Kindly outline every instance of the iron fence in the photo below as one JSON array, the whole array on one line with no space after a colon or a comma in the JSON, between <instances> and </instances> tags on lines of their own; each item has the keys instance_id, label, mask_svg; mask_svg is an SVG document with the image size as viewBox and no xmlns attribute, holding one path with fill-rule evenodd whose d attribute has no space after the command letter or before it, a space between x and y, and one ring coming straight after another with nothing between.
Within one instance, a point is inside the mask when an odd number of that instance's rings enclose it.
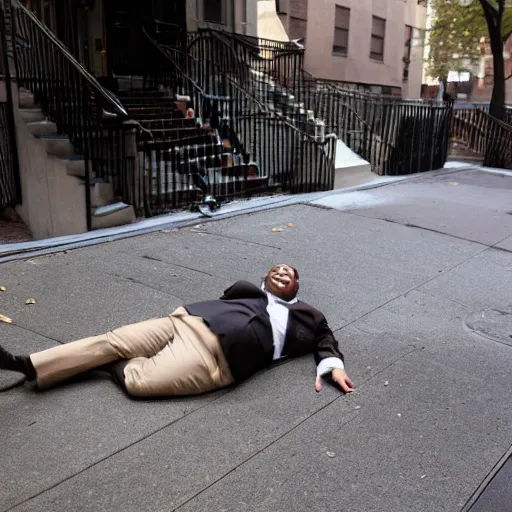
<instances>
[{"instance_id":1,"label":"iron fence","mask_svg":"<svg viewBox=\"0 0 512 512\"><path fill-rule=\"evenodd\" d=\"M471 151L484 157L484 165L497 168L512 169L512 126L496 119L490 116L481 109L456 109L453 113L450 126L450 137L452 141L462 145Z\"/></svg>"},{"instance_id":2,"label":"iron fence","mask_svg":"<svg viewBox=\"0 0 512 512\"><path fill-rule=\"evenodd\" d=\"M22 203L21 187L14 116L12 94L12 85L10 67L10 60L12 56L12 16L10 3L4 4L0 2L0 80L4 80L1 86L6 98L0 98L0 209Z\"/></svg>"},{"instance_id":3,"label":"iron fence","mask_svg":"<svg viewBox=\"0 0 512 512\"><path fill-rule=\"evenodd\" d=\"M400 175L426 171L443 167L448 155L449 125L452 110L451 105L445 103L404 101L399 99L346 90L324 84L317 91L315 105L320 116L324 118L327 125L337 129L337 135L350 148L370 163L374 172L381 175Z\"/></svg>"},{"instance_id":4,"label":"iron fence","mask_svg":"<svg viewBox=\"0 0 512 512\"><path fill-rule=\"evenodd\" d=\"M205 73L209 76L223 73L242 87L251 96L306 134L334 133L350 148L368 161L376 173L389 175L406 174L425 171L442 167L446 161L448 150L448 128L451 106L444 103L417 101L405 101L394 95L386 96L350 88L340 82L317 79L305 71L303 65L304 52L292 43L279 44L257 38L251 38L214 30L200 30L189 42L189 48L201 62L212 62L216 65Z\"/></svg>"},{"instance_id":5,"label":"iron fence","mask_svg":"<svg viewBox=\"0 0 512 512\"><path fill-rule=\"evenodd\" d=\"M296 128L293 124L269 109L220 67L218 60L210 61L211 55L203 53L200 61L192 55L162 44L147 36L153 47L150 82L171 88L175 93L189 96L204 139L204 129L211 129L211 141L177 140L172 142L151 129L152 139L140 143L141 162L148 213L160 213L193 200L196 189L204 185L204 192L225 198L279 190L293 193L297 192L331 189L334 181L334 165L335 137L313 137Z\"/></svg>"},{"instance_id":6,"label":"iron fence","mask_svg":"<svg viewBox=\"0 0 512 512\"><path fill-rule=\"evenodd\" d=\"M21 203L21 186L20 182L15 140L13 142L13 127L8 104L6 103L0 103L0 209Z\"/></svg>"},{"instance_id":7,"label":"iron fence","mask_svg":"<svg viewBox=\"0 0 512 512\"><path fill-rule=\"evenodd\" d=\"M126 131L135 127L124 127L121 122L127 118L127 114L120 102L97 82L77 61L51 31L31 12L18 1L14 0L14 24L16 32L16 56L18 79L18 84L33 93L35 102L41 108L47 119L55 123L59 134L66 135L74 146L76 158L84 161L85 196L88 228L91 229L91 208L90 185L95 181L112 181L114 185L114 194L125 200L130 200L135 194L133 176L128 175L134 171L129 168L130 160L126 158L125 145Z\"/></svg>"},{"instance_id":8,"label":"iron fence","mask_svg":"<svg viewBox=\"0 0 512 512\"><path fill-rule=\"evenodd\" d=\"M500 120L507 124L512 125L512 105L504 105L501 110L501 115ZM472 104L476 108L485 112L486 114L490 114L490 103L480 103L476 102Z\"/></svg>"}]
</instances>

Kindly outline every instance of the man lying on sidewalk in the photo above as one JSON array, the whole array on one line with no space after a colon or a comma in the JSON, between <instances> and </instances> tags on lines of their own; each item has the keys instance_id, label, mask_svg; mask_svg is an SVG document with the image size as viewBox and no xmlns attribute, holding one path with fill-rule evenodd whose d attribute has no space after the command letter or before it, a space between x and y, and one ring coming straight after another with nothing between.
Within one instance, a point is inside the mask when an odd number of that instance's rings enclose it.
<instances>
[{"instance_id":1,"label":"man lying on sidewalk","mask_svg":"<svg viewBox=\"0 0 512 512\"><path fill-rule=\"evenodd\" d=\"M298 300L299 276L297 270L285 263L271 267L260 289L245 281L239 281L226 290L221 298L180 307L169 316L122 327L108 333L61 345L28 356L14 356L0 346L0 369L22 372L42 390L88 370L101 369L108 370L128 395L135 397L155 397L196 394L222 388L241 381L285 356L294 357L313 352L317 366L316 391L322 390L321 378L329 373L345 393L352 392L355 388L344 369L343 356L323 314L311 306Z\"/></svg>"}]
</instances>

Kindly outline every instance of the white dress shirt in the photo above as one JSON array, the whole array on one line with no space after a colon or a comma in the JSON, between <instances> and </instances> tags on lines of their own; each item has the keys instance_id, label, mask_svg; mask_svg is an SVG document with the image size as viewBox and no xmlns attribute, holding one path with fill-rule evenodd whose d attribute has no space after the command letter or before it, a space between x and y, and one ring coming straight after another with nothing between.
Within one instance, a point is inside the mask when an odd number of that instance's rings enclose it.
<instances>
[{"instance_id":1,"label":"white dress shirt","mask_svg":"<svg viewBox=\"0 0 512 512\"><path fill-rule=\"evenodd\" d=\"M267 294L268 302L267 311L269 315L273 334L274 353L273 360L281 359L284 346L289 316L289 308L285 305L291 305L298 302L297 298L292 299L291 301L287 302L277 297L266 290L263 283L262 289ZM322 376L328 374L334 369L344 369L343 361L337 357L329 357L321 361L317 367L317 376Z\"/></svg>"}]
</instances>

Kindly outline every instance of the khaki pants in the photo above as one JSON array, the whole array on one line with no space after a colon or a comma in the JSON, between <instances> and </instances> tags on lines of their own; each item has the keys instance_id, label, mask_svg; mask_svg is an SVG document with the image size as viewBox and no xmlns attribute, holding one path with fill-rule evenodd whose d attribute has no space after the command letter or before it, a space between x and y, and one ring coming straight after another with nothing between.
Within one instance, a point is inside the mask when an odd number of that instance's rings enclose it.
<instances>
[{"instance_id":1,"label":"khaki pants","mask_svg":"<svg viewBox=\"0 0 512 512\"><path fill-rule=\"evenodd\" d=\"M128 325L102 335L92 337L58 346L38 353L34 353L30 357L36 371L38 388L44 389L73 376L120 359L129 359L124 371L126 391L131 395L141 397L197 394L232 385L233 379L218 339L209 329L201 318L192 316L182 307L167 317Z\"/></svg>"}]
</instances>

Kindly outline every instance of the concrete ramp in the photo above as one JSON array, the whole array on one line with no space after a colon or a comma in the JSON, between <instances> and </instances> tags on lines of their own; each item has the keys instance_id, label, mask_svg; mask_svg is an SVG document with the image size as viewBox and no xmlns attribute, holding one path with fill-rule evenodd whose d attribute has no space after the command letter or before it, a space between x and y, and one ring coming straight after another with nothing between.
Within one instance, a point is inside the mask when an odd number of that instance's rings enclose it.
<instances>
[{"instance_id":1,"label":"concrete ramp","mask_svg":"<svg viewBox=\"0 0 512 512\"><path fill-rule=\"evenodd\" d=\"M366 183L376 180L378 176L372 172L370 163L365 160L354 152L345 144L338 139L336 148L335 169L335 178L334 187L335 189L348 187Z\"/></svg>"}]
</instances>

